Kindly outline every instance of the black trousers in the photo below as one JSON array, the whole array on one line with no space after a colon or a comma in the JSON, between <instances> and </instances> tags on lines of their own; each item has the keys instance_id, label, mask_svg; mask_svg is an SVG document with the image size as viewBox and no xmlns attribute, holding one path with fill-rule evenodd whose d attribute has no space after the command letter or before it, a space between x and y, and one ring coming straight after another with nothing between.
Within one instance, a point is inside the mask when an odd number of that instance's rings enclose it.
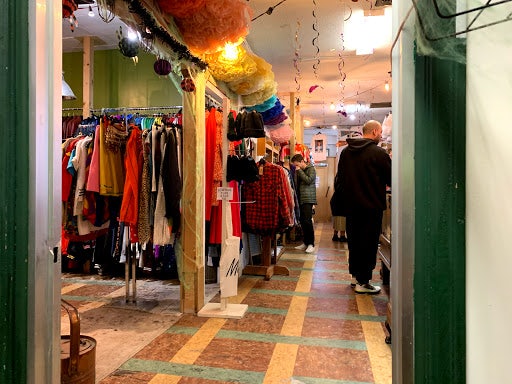
<instances>
[{"instance_id":1,"label":"black trousers","mask_svg":"<svg viewBox=\"0 0 512 384\"><path fill-rule=\"evenodd\" d=\"M382 224L383 210L360 210L346 216L346 230L348 239L349 259L349 273L356 278L359 283L363 284L367 283L371 280L373 271L376 266L377 254L379 239L382 229Z\"/></svg>"},{"instance_id":2,"label":"black trousers","mask_svg":"<svg viewBox=\"0 0 512 384\"><path fill-rule=\"evenodd\" d=\"M303 234L304 245L315 245L315 240L313 222L312 217L313 203L304 203L300 205L300 221Z\"/></svg>"}]
</instances>

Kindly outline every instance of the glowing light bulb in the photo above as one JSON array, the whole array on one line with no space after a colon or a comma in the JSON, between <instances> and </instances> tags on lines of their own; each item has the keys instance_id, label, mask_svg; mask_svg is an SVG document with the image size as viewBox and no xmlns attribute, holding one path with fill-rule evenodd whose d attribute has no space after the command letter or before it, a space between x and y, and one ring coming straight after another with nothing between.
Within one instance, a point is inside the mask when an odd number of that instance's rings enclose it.
<instances>
[{"instance_id":1,"label":"glowing light bulb","mask_svg":"<svg viewBox=\"0 0 512 384\"><path fill-rule=\"evenodd\" d=\"M234 44L228 43L227 42L224 48L224 55L226 59L230 60L234 60L238 58L238 51L237 47Z\"/></svg>"},{"instance_id":2,"label":"glowing light bulb","mask_svg":"<svg viewBox=\"0 0 512 384\"><path fill-rule=\"evenodd\" d=\"M330 110L334 110L335 108L335 106L333 102L331 102L330 106Z\"/></svg>"},{"instance_id":3,"label":"glowing light bulb","mask_svg":"<svg viewBox=\"0 0 512 384\"><path fill-rule=\"evenodd\" d=\"M137 33L131 30L129 30L127 34L128 39L132 41L134 41L138 39Z\"/></svg>"},{"instance_id":4,"label":"glowing light bulb","mask_svg":"<svg viewBox=\"0 0 512 384\"><path fill-rule=\"evenodd\" d=\"M389 83L390 82L386 81L384 87L386 91L389 91L390 87Z\"/></svg>"},{"instance_id":5,"label":"glowing light bulb","mask_svg":"<svg viewBox=\"0 0 512 384\"><path fill-rule=\"evenodd\" d=\"M89 9L88 14L89 17L93 17L95 16L93 10L92 11L92 7L93 6L89 5Z\"/></svg>"},{"instance_id":6,"label":"glowing light bulb","mask_svg":"<svg viewBox=\"0 0 512 384\"><path fill-rule=\"evenodd\" d=\"M354 114L350 115L350 120L354 121L356 118Z\"/></svg>"}]
</instances>

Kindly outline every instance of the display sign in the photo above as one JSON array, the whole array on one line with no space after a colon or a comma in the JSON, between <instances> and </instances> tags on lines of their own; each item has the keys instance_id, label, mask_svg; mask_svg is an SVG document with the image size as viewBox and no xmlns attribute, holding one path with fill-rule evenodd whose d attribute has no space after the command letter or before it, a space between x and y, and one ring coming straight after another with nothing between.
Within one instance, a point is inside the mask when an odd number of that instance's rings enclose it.
<instances>
[{"instance_id":1,"label":"display sign","mask_svg":"<svg viewBox=\"0 0 512 384\"><path fill-rule=\"evenodd\" d=\"M217 199L220 200L226 200L228 201L233 199L233 188L229 187L218 187L217 190Z\"/></svg>"}]
</instances>

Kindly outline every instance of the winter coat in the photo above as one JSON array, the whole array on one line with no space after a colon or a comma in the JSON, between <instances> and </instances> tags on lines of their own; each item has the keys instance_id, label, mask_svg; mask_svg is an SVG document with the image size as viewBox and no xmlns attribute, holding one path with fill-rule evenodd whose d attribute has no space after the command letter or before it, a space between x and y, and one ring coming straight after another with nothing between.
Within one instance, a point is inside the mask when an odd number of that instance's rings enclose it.
<instances>
[{"instance_id":1,"label":"winter coat","mask_svg":"<svg viewBox=\"0 0 512 384\"><path fill-rule=\"evenodd\" d=\"M297 187L298 195L300 204L309 203L313 204L317 204L316 193L316 172L315 168L312 164L308 164L303 170L297 167L296 169Z\"/></svg>"}]
</instances>

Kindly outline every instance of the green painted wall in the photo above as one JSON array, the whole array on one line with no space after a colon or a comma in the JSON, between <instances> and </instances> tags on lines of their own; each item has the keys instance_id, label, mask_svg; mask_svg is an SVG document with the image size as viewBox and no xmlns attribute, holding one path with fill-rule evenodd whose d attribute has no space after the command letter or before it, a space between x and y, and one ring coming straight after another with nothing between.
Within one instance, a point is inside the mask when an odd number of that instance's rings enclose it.
<instances>
[{"instance_id":1,"label":"green painted wall","mask_svg":"<svg viewBox=\"0 0 512 384\"><path fill-rule=\"evenodd\" d=\"M156 60L155 56L147 53L141 53L137 56L139 60L136 65L131 59L125 57L117 50L103 50L94 52L94 73L93 108L126 107L137 107L181 105L182 101L181 96L170 77L159 76L154 72L153 65ZM63 108L81 108L83 95L82 88L83 75L82 52L63 54L63 68L65 80L71 87L78 99L63 102Z\"/></svg>"},{"instance_id":2,"label":"green painted wall","mask_svg":"<svg viewBox=\"0 0 512 384\"><path fill-rule=\"evenodd\" d=\"M465 128L466 93L465 80L465 65L419 55L416 59L415 134L415 175L416 207L414 293L414 383L465 383L466 352L465 337Z\"/></svg>"},{"instance_id":3,"label":"green painted wall","mask_svg":"<svg viewBox=\"0 0 512 384\"><path fill-rule=\"evenodd\" d=\"M0 0L0 76L0 116L3 134L0 143L0 168L2 172L0 179L0 345L0 384L26 383L27 347L28 331L27 333L28 240L29 142L29 79L28 2Z\"/></svg>"}]
</instances>

